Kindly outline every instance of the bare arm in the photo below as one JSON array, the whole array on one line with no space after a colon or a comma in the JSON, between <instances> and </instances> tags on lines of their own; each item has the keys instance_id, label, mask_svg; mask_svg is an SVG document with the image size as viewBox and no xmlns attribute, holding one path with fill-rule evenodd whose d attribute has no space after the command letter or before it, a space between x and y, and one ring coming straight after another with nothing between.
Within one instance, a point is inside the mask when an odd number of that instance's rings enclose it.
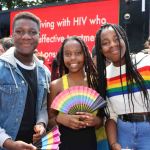
<instances>
[{"instance_id":1,"label":"bare arm","mask_svg":"<svg viewBox=\"0 0 150 150\"><path fill-rule=\"evenodd\" d=\"M81 121L87 118L87 116L83 115L71 115L67 114L59 113L56 111L50 108L51 104L53 100L56 96L57 95L59 95L57 94L63 91L63 89L61 79L56 79L58 80L53 81L50 86L50 94L48 100L48 109L49 123L49 127L52 127L57 124L61 124L70 128L75 129L85 128L86 127L86 123L83 121Z\"/></svg>"},{"instance_id":2,"label":"bare arm","mask_svg":"<svg viewBox=\"0 0 150 150\"><path fill-rule=\"evenodd\" d=\"M112 150L121 150L121 146L117 143L117 127L116 122L112 119L108 119L106 122L105 126L106 130L107 137Z\"/></svg>"},{"instance_id":3,"label":"bare arm","mask_svg":"<svg viewBox=\"0 0 150 150\"><path fill-rule=\"evenodd\" d=\"M57 88L57 82L60 82L58 80L56 81L51 82L50 87L50 94L48 96L48 114L49 122L48 120L48 125L51 129L54 125L58 124L56 122L56 119L58 112L52 109L51 110L51 105L53 100L59 92L58 90L61 88Z\"/></svg>"}]
</instances>

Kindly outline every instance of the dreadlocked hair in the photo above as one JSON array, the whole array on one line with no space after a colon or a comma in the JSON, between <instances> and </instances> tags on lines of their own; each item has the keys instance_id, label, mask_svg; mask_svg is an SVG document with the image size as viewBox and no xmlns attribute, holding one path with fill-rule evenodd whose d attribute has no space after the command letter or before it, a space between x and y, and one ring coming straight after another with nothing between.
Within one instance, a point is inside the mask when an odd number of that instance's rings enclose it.
<instances>
[{"instance_id":1,"label":"dreadlocked hair","mask_svg":"<svg viewBox=\"0 0 150 150\"><path fill-rule=\"evenodd\" d=\"M98 90L97 90L104 99L106 99L106 90L107 86L106 75L106 59L102 53L100 52L101 44L100 36L101 32L101 29L97 31L95 41L96 58L97 60L96 59L97 64L98 80ZM108 117L109 119L110 113L109 115L109 111L107 107L106 105L106 107L98 110L98 114L97 115L102 117L102 119L105 115L107 119Z\"/></svg>"},{"instance_id":2,"label":"dreadlocked hair","mask_svg":"<svg viewBox=\"0 0 150 150\"><path fill-rule=\"evenodd\" d=\"M98 81L97 83L98 76L96 68L93 62L90 54L88 48L85 43L82 39L76 36L72 36L68 38L67 38L63 41L62 46L61 46L59 51L57 55L57 60L59 63L57 67L58 67L58 78L62 77L64 74L68 74L69 72L68 68L65 66L64 61L64 46L68 41L73 40L77 41L80 44L83 51L84 57L84 64L85 72L87 76L87 78L88 86L96 90L98 89ZM54 73L53 71L52 73Z\"/></svg>"},{"instance_id":3,"label":"dreadlocked hair","mask_svg":"<svg viewBox=\"0 0 150 150\"><path fill-rule=\"evenodd\" d=\"M97 58L97 68L99 76L98 81L100 83L98 89L100 94L105 98L106 98L107 81L106 78L106 68L105 61L106 59L102 52L101 43L101 32L105 29L111 27L113 28L118 38L119 39L120 39L120 37L124 40L126 47L125 57L126 71L127 90L128 92L128 101L130 96L131 98L131 102L128 103L130 104L128 105L132 104L133 112L134 112L133 96L134 96L133 92L133 87L137 86L143 94L144 96L143 102L148 111L149 109L149 97L148 92L144 83L144 79L143 78L137 70L131 59L130 54L129 44L126 33L122 27L118 25L110 24L104 24L96 34L96 38L95 42ZM120 63L120 77L122 88L123 96L124 98L124 94L123 83L121 73L121 60ZM119 44L121 50L120 42L119 40ZM121 57L121 52L120 54L120 59ZM131 107L129 106L130 108L131 110ZM125 102L125 97L124 100Z\"/></svg>"}]
</instances>

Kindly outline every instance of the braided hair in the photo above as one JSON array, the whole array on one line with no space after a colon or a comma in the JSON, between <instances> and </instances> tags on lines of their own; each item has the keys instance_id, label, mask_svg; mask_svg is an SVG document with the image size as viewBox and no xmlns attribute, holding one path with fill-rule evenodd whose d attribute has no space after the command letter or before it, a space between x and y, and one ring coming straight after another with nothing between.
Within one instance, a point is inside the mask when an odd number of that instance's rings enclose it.
<instances>
[{"instance_id":1,"label":"braided hair","mask_svg":"<svg viewBox=\"0 0 150 150\"><path fill-rule=\"evenodd\" d=\"M58 78L62 77L64 74L68 74L69 72L68 68L65 66L64 61L64 54L63 56L64 50L64 45L70 40L74 40L78 42L80 44L83 51L84 57L84 64L85 72L87 76L87 78L88 86L96 90L98 89L98 85L97 78L98 80L96 68L93 62L90 54L88 48L85 43L82 39L76 36L72 36L70 37L65 39L63 42L57 55L58 69L58 74ZM54 73L55 75L55 71L53 70L57 70L57 69L53 69L52 71L52 75Z\"/></svg>"},{"instance_id":2,"label":"braided hair","mask_svg":"<svg viewBox=\"0 0 150 150\"><path fill-rule=\"evenodd\" d=\"M143 102L148 111L149 107L149 97L148 92L144 83L144 79L143 78L137 70L131 59L130 53L129 44L126 33L121 26L113 24L105 24L98 30L96 34L95 45L97 58L97 62L98 78L98 82L100 83L98 89L99 92L105 99L106 97L107 82L106 77L106 63L105 65L106 58L103 54L102 52L101 41L101 34L104 29L111 27L113 28L115 32L118 39L122 38L126 46L125 58L126 70L126 77L127 85L128 97L131 96L131 102L133 110L134 113L133 95L133 88L135 84L135 82L137 86L143 94L144 96ZM121 72L121 52L120 55L120 81L121 81L123 97L124 97L124 92L122 79ZM121 50L120 42L119 40L119 45ZM125 102L125 97L124 100Z\"/></svg>"}]
</instances>

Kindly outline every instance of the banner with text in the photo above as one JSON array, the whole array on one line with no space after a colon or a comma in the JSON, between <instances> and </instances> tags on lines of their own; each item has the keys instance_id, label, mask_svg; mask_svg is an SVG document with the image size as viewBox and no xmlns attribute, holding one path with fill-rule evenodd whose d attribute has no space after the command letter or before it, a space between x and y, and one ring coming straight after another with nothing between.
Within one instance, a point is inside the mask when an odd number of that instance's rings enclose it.
<instances>
[{"instance_id":1,"label":"banner with text","mask_svg":"<svg viewBox=\"0 0 150 150\"><path fill-rule=\"evenodd\" d=\"M96 31L100 28L100 26L106 23L106 22L111 23L119 23L119 0L100 0L102 1L91 2L87 2L72 4L68 4L56 6L50 6L41 8L37 8L27 9L27 11L29 11L33 13L38 16L41 20L41 27L40 42L38 47L38 51L45 56L46 60L48 61L51 57L55 57L57 52L60 48L61 44L65 38L74 35L76 35L80 37L85 41L88 46L90 51L91 51L94 44ZM12 25L12 21L15 14L19 12L20 11L12 11L11 14L11 27ZM12 31L11 28L10 31ZM21 10L24 11L26 10Z\"/></svg>"}]
</instances>

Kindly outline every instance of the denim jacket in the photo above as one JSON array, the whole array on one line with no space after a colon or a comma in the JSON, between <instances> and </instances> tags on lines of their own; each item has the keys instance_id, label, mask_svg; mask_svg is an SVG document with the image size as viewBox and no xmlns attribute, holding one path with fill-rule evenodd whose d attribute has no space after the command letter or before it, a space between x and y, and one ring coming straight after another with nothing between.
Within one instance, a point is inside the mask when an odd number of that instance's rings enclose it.
<instances>
[{"instance_id":1,"label":"denim jacket","mask_svg":"<svg viewBox=\"0 0 150 150\"><path fill-rule=\"evenodd\" d=\"M17 135L21 122L23 116L28 88L28 85L19 69L17 67L14 57L14 48L11 48L5 53L1 56L0 57L0 148L1 146L2 147L5 140L9 138L15 139ZM48 69L34 56L35 64L36 62L37 74L37 92L36 113L36 123L41 122L45 123L46 126L48 122L47 105L47 94L49 90L50 77L50 73Z\"/></svg>"}]
</instances>

